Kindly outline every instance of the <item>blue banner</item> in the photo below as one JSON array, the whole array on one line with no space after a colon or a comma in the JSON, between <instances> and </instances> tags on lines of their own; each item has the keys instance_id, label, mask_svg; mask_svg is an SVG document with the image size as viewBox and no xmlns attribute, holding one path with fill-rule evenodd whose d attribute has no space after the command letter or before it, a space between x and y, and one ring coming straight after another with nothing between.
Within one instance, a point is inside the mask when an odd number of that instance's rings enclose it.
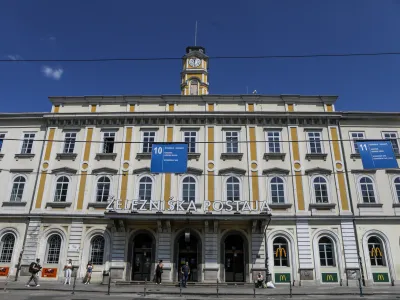
<instances>
[{"instance_id":1,"label":"blue banner","mask_svg":"<svg viewBox=\"0 0 400 300\"><path fill-rule=\"evenodd\" d=\"M188 145L181 143L173 143L169 144L168 143L164 144L152 144L151 169L151 173L186 173L187 171L188 149Z\"/></svg>"},{"instance_id":2,"label":"blue banner","mask_svg":"<svg viewBox=\"0 0 400 300\"><path fill-rule=\"evenodd\" d=\"M398 164L392 145L390 141L362 141L356 141L362 161L364 169L389 169L398 168Z\"/></svg>"}]
</instances>

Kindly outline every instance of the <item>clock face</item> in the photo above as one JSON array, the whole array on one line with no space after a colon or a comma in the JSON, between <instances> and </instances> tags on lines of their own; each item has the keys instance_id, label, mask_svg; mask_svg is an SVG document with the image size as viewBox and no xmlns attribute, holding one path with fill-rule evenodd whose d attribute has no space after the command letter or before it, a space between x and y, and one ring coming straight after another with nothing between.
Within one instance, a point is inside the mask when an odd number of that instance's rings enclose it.
<instances>
[{"instance_id":1,"label":"clock face","mask_svg":"<svg viewBox=\"0 0 400 300\"><path fill-rule=\"evenodd\" d=\"M197 67L201 64L201 60L198 58L190 58L189 61L189 65L193 67Z\"/></svg>"}]
</instances>

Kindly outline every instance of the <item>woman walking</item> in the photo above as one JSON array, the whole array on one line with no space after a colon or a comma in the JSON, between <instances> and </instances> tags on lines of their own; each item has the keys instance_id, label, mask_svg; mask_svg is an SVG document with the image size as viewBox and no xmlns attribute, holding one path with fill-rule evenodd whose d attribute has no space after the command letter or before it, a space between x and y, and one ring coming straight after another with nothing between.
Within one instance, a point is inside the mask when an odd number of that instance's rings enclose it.
<instances>
[{"instance_id":1,"label":"woman walking","mask_svg":"<svg viewBox=\"0 0 400 300\"><path fill-rule=\"evenodd\" d=\"M87 278L85 284L90 284L91 277L92 275L93 267L92 262L90 262L87 264L87 268L86 277Z\"/></svg>"},{"instance_id":2,"label":"woman walking","mask_svg":"<svg viewBox=\"0 0 400 300\"><path fill-rule=\"evenodd\" d=\"M73 265L72 264L72 259L69 259L67 264L64 266L65 276L65 280L64 285L66 284L70 285L72 272Z\"/></svg>"},{"instance_id":3,"label":"woman walking","mask_svg":"<svg viewBox=\"0 0 400 300\"><path fill-rule=\"evenodd\" d=\"M156 268L156 284L161 284L161 279L163 271L163 262L164 261L160 260Z\"/></svg>"}]
</instances>

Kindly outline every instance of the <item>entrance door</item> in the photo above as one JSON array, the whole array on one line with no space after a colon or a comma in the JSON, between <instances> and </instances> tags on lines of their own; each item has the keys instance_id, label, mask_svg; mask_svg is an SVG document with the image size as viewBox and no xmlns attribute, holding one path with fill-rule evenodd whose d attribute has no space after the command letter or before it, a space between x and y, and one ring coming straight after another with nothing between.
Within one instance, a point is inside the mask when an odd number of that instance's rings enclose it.
<instances>
[{"instance_id":1,"label":"entrance door","mask_svg":"<svg viewBox=\"0 0 400 300\"><path fill-rule=\"evenodd\" d=\"M152 241L151 237L146 234L140 234L135 238L134 242L132 270L132 280L137 281L146 281L144 280L150 281L151 275L151 269L153 261L152 258Z\"/></svg>"},{"instance_id":2,"label":"entrance door","mask_svg":"<svg viewBox=\"0 0 400 300\"><path fill-rule=\"evenodd\" d=\"M195 236L191 235L189 240L185 240L184 234L178 241L178 258L177 262L178 272L178 280L181 281L181 270L182 266L188 262L190 270L190 274L188 280L189 281L199 281L198 266L199 262L198 261L198 242Z\"/></svg>"},{"instance_id":3,"label":"entrance door","mask_svg":"<svg viewBox=\"0 0 400 300\"><path fill-rule=\"evenodd\" d=\"M245 268L244 257L243 244L243 240L240 236L236 235L231 235L226 238L225 243L225 282L245 282Z\"/></svg>"}]
</instances>

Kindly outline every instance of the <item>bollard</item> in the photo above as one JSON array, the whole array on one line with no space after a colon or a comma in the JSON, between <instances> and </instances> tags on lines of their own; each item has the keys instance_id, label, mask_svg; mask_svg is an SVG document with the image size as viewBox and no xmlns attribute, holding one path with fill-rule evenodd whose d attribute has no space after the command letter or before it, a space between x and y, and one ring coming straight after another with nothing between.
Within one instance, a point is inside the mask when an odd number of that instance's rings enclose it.
<instances>
[{"instance_id":1,"label":"bollard","mask_svg":"<svg viewBox=\"0 0 400 300\"><path fill-rule=\"evenodd\" d=\"M182 297L182 286L181 282L179 286L180 288L180 297Z\"/></svg>"},{"instance_id":2,"label":"bollard","mask_svg":"<svg viewBox=\"0 0 400 300\"><path fill-rule=\"evenodd\" d=\"M358 278L360 291L360 297L363 297L363 290L362 289L361 278Z\"/></svg>"},{"instance_id":3,"label":"bollard","mask_svg":"<svg viewBox=\"0 0 400 300\"><path fill-rule=\"evenodd\" d=\"M144 297L146 297L146 291L147 293L146 288L147 282L147 278L145 278L144 291Z\"/></svg>"},{"instance_id":4,"label":"bollard","mask_svg":"<svg viewBox=\"0 0 400 300\"><path fill-rule=\"evenodd\" d=\"M256 296L256 289L254 284L253 289L253 298L257 297Z\"/></svg>"},{"instance_id":5,"label":"bollard","mask_svg":"<svg viewBox=\"0 0 400 300\"><path fill-rule=\"evenodd\" d=\"M290 298L292 298L292 284L289 280L290 294Z\"/></svg>"},{"instance_id":6,"label":"bollard","mask_svg":"<svg viewBox=\"0 0 400 300\"><path fill-rule=\"evenodd\" d=\"M391 285L394 286L395 284L394 285L394 280L392 278L391 283Z\"/></svg>"},{"instance_id":7,"label":"bollard","mask_svg":"<svg viewBox=\"0 0 400 300\"><path fill-rule=\"evenodd\" d=\"M110 295L111 281L111 271L110 269L109 273L108 288L107 295Z\"/></svg>"},{"instance_id":8,"label":"bollard","mask_svg":"<svg viewBox=\"0 0 400 300\"><path fill-rule=\"evenodd\" d=\"M4 288L4 292L8 291L7 290L7 287L8 283L9 275L7 275L5 284Z\"/></svg>"},{"instance_id":9,"label":"bollard","mask_svg":"<svg viewBox=\"0 0 400 300\"><path fill-rule=\"evenodd\" d=\"M75 294L76 280L76 275L75 273L73 285L73 289L71 294Z\"/></svg>"},{"instance_id":10,"label":"bollard","mask_svg":"<svg viewBox=\"0 0 400 300\"><path fill-rule=\"evenodd\" d=\"M219 298L219 281L217 278L217 298Z\"/></svg>"}]
</instances>

